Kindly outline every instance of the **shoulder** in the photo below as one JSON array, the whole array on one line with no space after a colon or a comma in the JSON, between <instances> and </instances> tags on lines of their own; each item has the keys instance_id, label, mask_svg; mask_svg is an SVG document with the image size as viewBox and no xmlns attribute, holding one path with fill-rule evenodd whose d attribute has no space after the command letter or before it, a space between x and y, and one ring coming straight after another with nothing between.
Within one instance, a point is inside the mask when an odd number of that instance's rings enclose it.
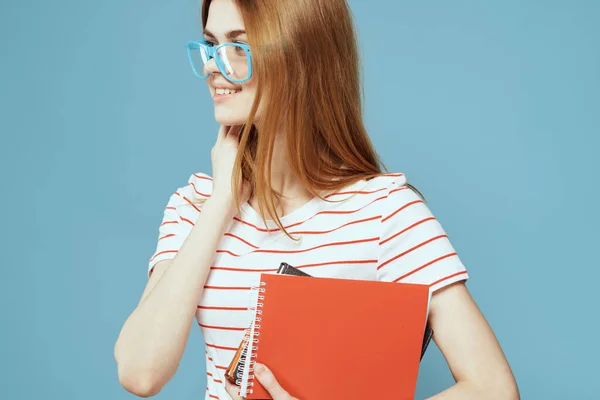
<instances>
[{"instance_id":1,"label":"shoulder","mask_svg":"<svg viewBox=\"0 0 600 400\"><path fill-rule=\"evenodd\" d=\"M395 193L405 190L410 188L405 174L401 172L394 172L380 175L370 179L368 185L369 189L378 193L378 206L383 207L390 203L390 197L395 197Z\"/></svg>"},{"instance_id":2,"label":"shoulder","mask_svg":"<svg viewBox=\"0 0 600 400\"><path fill-rule=\"evenodd\" d=\"M212 177L207 174L201 172L197 172L190 175L188 179L188 184L181 189L190 194L192 198L204 199L209 197L212 193L213 185L213 181Z\"/></svg>"},{"instance_id":3,"label":"shoulder","mask_svg":"<svg viewBox=\"0 0 600 400\"><path fill-rule=\"evenodd\" d=\"M369 181L371 185L379 187L388 191L401 187L406 186L408 182L405 174L401 172L394 172L392 173L388 173L382 174L373 178Z\"/></svg>"},{"instance_id":4,"label":"shoulder","mask_svg":"<svg viewBox=\"0 0 600 400\"><path fill-rule=\"evenodd\" d=\"M363 179L347 186L340 190L326 195L327 198L333 197L336 202L347 202L349 208L371 212L384 213L390 203L389 197L396 192L408 188L405 174L401 172L395 172L393 173L382 173L368 179Z\"/></svg>"},{"instance_id":5,"label":"shoulder","mask_svg":"<svg viewBox=\"0 0 600 400\"><path fill-rule=\"evenodd\" d=\"M425 204L421 194L409 183L405 174L401 172L394 172L380 175L373 178L369 181L369 185L370 190L377 193L376 207L381 210L385 217L402 209L411 207L418 204L424 206Z\"/></svg>"},{"instance_id":6,"label":"shoulder","mask_svg":"<svg viewBox=\"0 0 600 400\"><path fill-rule=\"evenodd\" d=\"M187 180L187 184L178 187L171 196L168 204L173 207L182 207L191 206L202 203L211 196L213 187L213 181L210 175L200 172L196 172L191 174Z\"/></svg>"}]
</instances>

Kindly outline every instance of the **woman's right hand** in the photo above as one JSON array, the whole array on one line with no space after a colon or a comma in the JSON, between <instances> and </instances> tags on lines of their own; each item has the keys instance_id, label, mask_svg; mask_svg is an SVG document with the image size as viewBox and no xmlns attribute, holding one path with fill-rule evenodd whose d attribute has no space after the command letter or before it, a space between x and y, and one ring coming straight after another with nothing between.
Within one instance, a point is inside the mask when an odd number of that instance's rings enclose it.
<instances>
[{"instance_id":1,"label":"woman's right hand","mask_svg":"<svg viewBox=\"0 0 600 400\"><path fill-rule=\"evenodd\" d=\"M238 206L234 204L233 189L231 184L233 168L238 150L239 137L242 127L238 125L231 126L221 125L218 134L216 142L211 152L213 183L213 189L211 197L220 199L218 201L225 201L231 203L231 211L234 216ZM250 184L240 176L239 187L239 193L240 205L249 200L250 195Z\"/></svg>"}]
</instances>

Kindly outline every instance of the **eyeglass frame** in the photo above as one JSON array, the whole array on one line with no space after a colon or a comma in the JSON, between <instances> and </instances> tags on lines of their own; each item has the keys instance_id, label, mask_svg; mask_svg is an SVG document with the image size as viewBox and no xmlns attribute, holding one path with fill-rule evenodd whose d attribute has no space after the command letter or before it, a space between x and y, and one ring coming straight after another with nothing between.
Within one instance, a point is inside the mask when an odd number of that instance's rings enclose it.
<instances>
[{"instance_id":1,"label":"eyeglass frame","mask_svg":"<svg viewBox=\"0 0 600 400\"><path fill-rule=\"evenodd\" d=\"M231 82L236 83L242 83L248 81L252 76L252 59L249 45L242 43L237 43L229 42L220 44L215 46L204 40L199 40L195 41L189 41L185 44L190 64L195 75L201 79L205 79L211 74L209 73L202 75L197 71L193 61L191 51L202 48L206 50L207 58L206 64L210 59L214 59L219 70L224 77ZM243 79L236 79L229 77L222 59L218 52L219 49L227 46L236 46L242 48L245 52L248 62L248 76Z\"/></svg>"}]
</instances>

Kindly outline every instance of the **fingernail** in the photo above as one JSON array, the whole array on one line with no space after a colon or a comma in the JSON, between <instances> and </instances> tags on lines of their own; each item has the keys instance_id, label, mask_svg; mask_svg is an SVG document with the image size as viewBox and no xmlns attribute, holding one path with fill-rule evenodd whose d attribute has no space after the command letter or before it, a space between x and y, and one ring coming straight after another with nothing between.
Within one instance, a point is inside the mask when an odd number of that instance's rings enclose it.
<instances>
[{"instance_id":1,"label":"fingernail","mask_svg":"<svg viewBox=\"0 0 600 400\"><path fill-rule=\"evenodd\" d=\"M262 364L256 363L254 367L254 372L256 375L260 375L261 374L265 371L265 367Z\"/></svg>"}]
</instances>

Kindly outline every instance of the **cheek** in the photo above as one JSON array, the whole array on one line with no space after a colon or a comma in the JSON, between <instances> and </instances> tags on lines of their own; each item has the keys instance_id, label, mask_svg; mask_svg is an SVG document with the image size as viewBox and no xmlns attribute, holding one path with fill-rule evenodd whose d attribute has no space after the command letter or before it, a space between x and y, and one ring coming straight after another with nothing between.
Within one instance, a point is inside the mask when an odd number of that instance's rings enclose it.
<instances>
[{"instance_id":1,"label":"cheek","mask_svg":"<svg viewBox=\"0 0 600 400\"><path fill-rule=\"evenodd\" d=\"M256 84L253 77L250 80L241 84L242 89L245 96L254 98L253 97L256 92Z\"/></svg>"},{"instance_id":2,"label":"cheek","mask_svg":"<svg viewBox=\"0 0 600 400\"><path fill-rule=\"evenodd\" d=\"M251 88L244 88L244 90L242 92L242 96L245 102L246 102L251 105L256 95L256 91L254 88L250 87Z\"/></svg>"},{"instance_id":3,"label":"cheek","mask_svg":"<svg viewBox=\"0 0 600 400\"><path fill-rule=\"evenodd\" d=\"M256 96L256 90L255 86L244 86L240 96L238 100L241 102L238 105L242 108L248 113L252 106Z\"/></svg>"}]
</instances>

